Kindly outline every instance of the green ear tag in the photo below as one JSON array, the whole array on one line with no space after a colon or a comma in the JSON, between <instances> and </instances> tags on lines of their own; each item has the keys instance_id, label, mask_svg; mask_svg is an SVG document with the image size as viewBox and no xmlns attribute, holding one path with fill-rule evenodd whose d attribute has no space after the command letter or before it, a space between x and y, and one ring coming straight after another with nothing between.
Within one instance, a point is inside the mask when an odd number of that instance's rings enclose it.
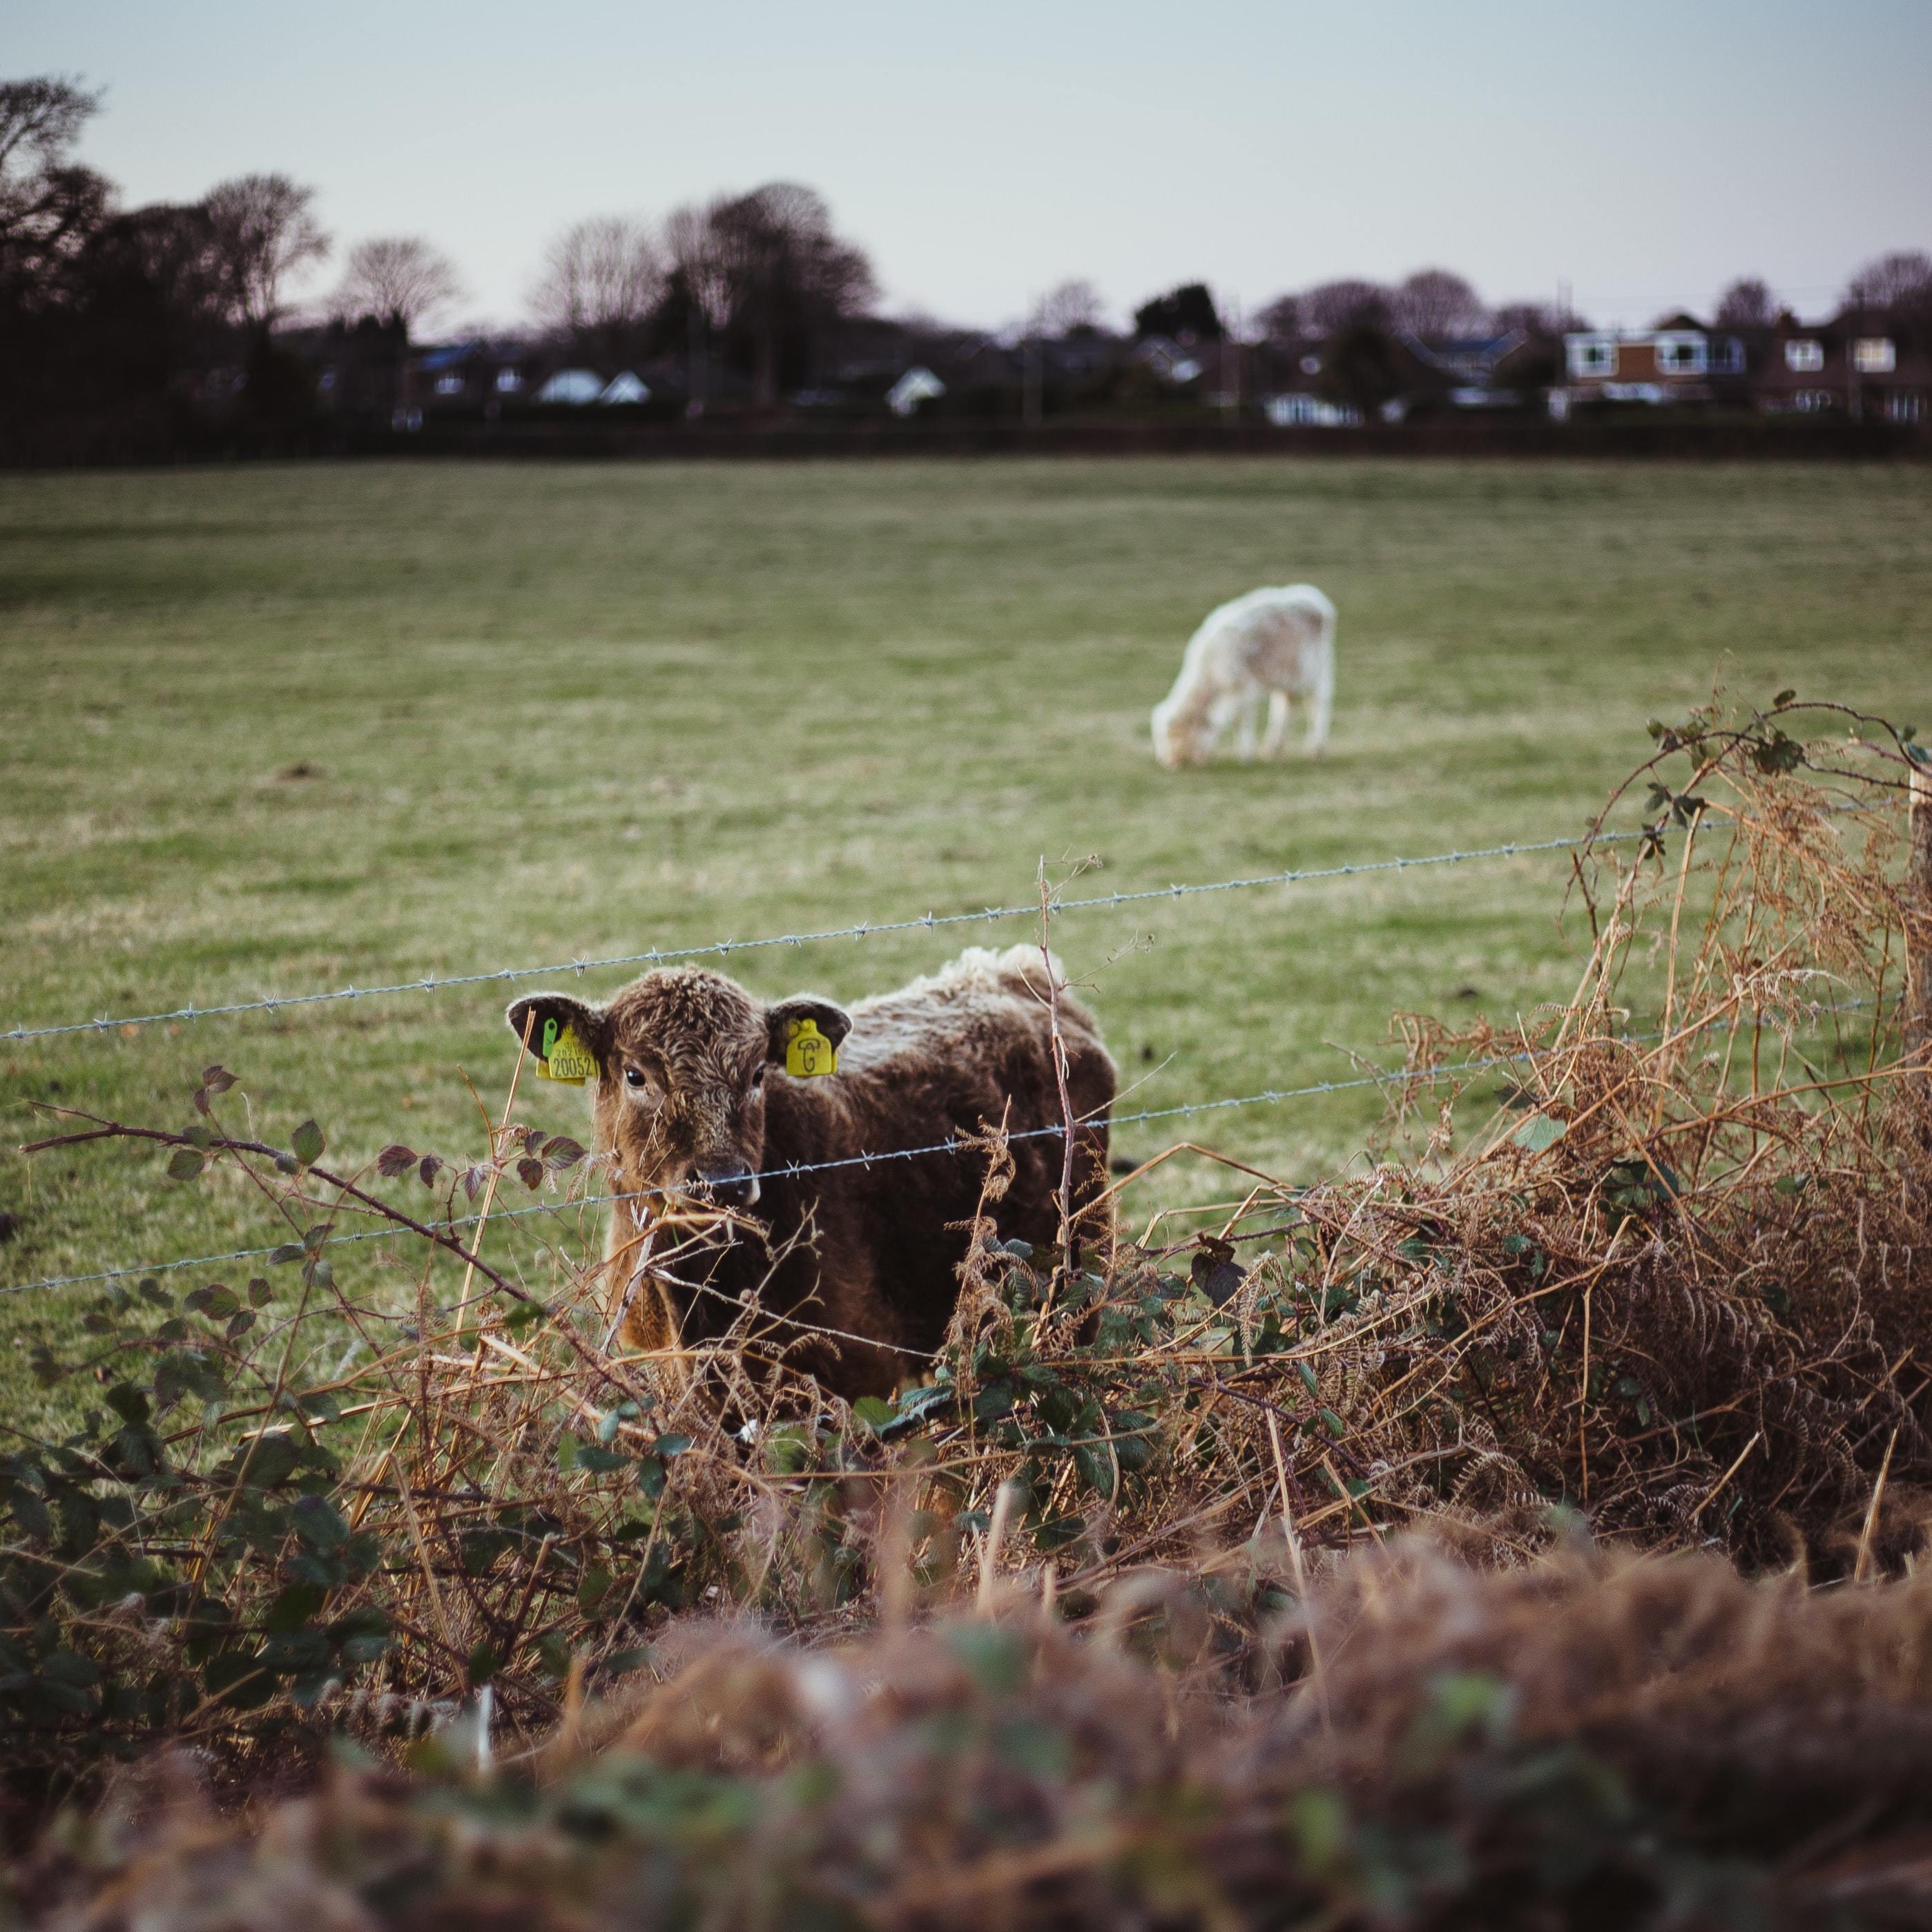
<instances>
[{"instance_id":1,"label":"green ear tag","mask_svg":"<svg viewBox=\"0 0 1932 1932\"><path fill-rule=\"evenodd\" d=\"M790 1022L784 1068L790 1077L807 1078L831 1075L837 1071L837 1049L818 1032L814 1020L807 1018Z\"/></svg>"},{"instance_id":2,"label":"green ear tag","mask_svg":"<svg viewBox=\"0 0 1932 1932\"><path fill-rule=\"evenodd\" d=\"M598 1064L567 1022L560 1030L554 1019L545 1021L537 1070L540 1078L580 1086L598 1075Z\"/></svg>"}]
</instances>

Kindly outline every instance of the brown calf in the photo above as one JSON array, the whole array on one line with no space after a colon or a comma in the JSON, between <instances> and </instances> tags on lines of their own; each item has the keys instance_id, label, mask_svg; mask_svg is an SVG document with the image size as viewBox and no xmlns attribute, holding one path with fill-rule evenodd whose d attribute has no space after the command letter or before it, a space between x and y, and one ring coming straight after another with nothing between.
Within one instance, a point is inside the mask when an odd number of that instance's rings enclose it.
<instances>
[{"instance_id":1,"label":"brown calf","mask_svg":"<svg viewBox=\"0 0 1932 1932\"><path fill-rule=\"evenodd\" d=\"M572 1029L595 1063L594 1122L597 1151L610 1157L611 1191L644 1196L614 1207L606 1257L613 1315L623 1310L622 1340L634 1348L692 1342L722 1334L753 1296L760 1312L866 1338L839 1342L776 1325L780 1345L801 1338L787 1358L842 1396L886 1393L916 1376L941 1340L958 1294L958 1272L986 1171L983 1154L944 1152L793 1176L774 1171L930 1145L1005 1121L1015 1135L1060 1122L1045 970L1038 950L1016 947L1002 955L975 948L935 974L846 1010L806 994L764 1006L733 981L706 970L668 968L645 974L601 1006L547 993L520 998L508 1010L512 1031L540 1049L550 1022ZM1115 1070L1088 1014L1063 989L1057 998L1076 1119L1075 1206L1092 1202L1105 1186ZM1057 1238L1064 1142L1057 1132L1012 1142L1016 1176L994 1214L1001 1235L1049 1246ZM731 1211L732 1237L641 1276L656 1214L675 1200ZM838 1054L835 1073L796 1078L785 1071L788 1046L799 1022L809 1020Z\"/></svg>"}]
</instances>

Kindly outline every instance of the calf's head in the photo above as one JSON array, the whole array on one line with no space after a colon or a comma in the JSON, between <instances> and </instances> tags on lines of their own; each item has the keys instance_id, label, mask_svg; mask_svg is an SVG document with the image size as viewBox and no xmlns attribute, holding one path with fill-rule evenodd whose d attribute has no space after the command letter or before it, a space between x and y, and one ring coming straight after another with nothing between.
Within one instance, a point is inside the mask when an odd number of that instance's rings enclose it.
<instances>
[{"instance_id":1,"label":"calf's head","mask_svg":"<svg viewBox=\"0 0 1932 1932\"><path fill-rule=\"evenodd\" d=\"M742 1210L756 1204L766 1159L765 1076L774 1065L782 1068L795 1023L808 1018L835 1049L850 1029L850 1016L832 1001L802 994L765 1006L730 980L704 970L667 968L644 975L602 1006L551 993L520 997L507 1010L511 1031L541 1053L550 1022L572 1031L595 1062L593 1109L598 1150L616 1156L618 1185Z\"/></svg>"}]
</instances>

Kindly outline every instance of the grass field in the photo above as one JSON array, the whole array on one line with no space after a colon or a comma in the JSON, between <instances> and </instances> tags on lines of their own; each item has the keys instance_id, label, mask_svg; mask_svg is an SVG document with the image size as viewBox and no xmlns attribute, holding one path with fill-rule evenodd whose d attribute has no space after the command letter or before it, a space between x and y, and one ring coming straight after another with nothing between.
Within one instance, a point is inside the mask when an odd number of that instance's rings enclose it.
<instances>
[{"instance_id":1,"label":"grass field","mask_svg":"<svg viewBox=\"0 0 1932 1932\"><path fill-rule=\"evenodd\" d=\"M1100 890L1571 834L1647 746L1645 717L1681 711L1720 680L1747 698L1790 685L1921 722L1932 680L1932 472L1925 469L1148 460L788 466L368 466L0 478L0 661L13 726L0 752L0 1025L32 1024L1012 903L1029 897L1036 866L1097 855ZM1134 1087L1129 1109L1346 1076L1400 1007L1508 1017L1574 984L1558 855L1070 916L1056 932ZM167 1180L158 1160L100 1148L23 1160L41 1101L176 1126L200 1068L218 1060L243 1078L261 1131L319 1118L338 1156L368 1157L391 1138L454 1152L478 1144L476 1090L496 1105L513 1054L497 985L0 1046L0 1208L19 1217L0 1254L0 1285L276 1239L255 1202ZM1145 718L1204 610L1256 583L1316 581L1340 608L1336 730L1325 758L1166 775L1149 755ZM1380 1109L1360 1094L1187 1123L1196 1138L1293 1176L1346 1161ZM972 933L832 941L730 962L755 991L860 996L938 962ZM64 1291L0 1299L0 1386L14 1399L26 1345L69 1329L85 1301ZM523 1118L582 1132L581 1097L545 1087L519 1100ZM1177 1173L1150 1203L1209 1184ZM1180 1135L1123 1132L1136 1154Z\"/></svg>"}]
</instances>

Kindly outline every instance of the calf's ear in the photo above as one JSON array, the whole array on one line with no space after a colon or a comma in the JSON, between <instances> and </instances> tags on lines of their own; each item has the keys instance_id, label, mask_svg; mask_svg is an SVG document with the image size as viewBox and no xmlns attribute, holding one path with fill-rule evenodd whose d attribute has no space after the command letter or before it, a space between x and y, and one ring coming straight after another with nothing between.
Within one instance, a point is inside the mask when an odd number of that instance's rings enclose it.
<instances>
[{"instance_id":1,"label":"calf's ear","mask_svg":"<svg viewBox=\"0 0 1932 1932\"><path fill-rule=\"evenodd\" d=\"M604 1009L562 994L541 994L520 997L511 1004L506 1016L511 1030L538 1058L547 1058L548 1046L568 1028L601 1064L604 1056L608 1032Z\"/></svg>"},{"instance_id":2,"label":"calf's ear","mask_svg":"<svg viewBox=\"0 0 1932 1932\"><path fill-rule=\"evenodd\" d=\"M768 1007L768 1059L782 1065L794 1024L808 1018L814 1022L820 1035L829 1042L835 1051L850 1030L852 1021L845 1010L832 1001L808 994L791 996Z\"/></svg>"}]
</instances>

